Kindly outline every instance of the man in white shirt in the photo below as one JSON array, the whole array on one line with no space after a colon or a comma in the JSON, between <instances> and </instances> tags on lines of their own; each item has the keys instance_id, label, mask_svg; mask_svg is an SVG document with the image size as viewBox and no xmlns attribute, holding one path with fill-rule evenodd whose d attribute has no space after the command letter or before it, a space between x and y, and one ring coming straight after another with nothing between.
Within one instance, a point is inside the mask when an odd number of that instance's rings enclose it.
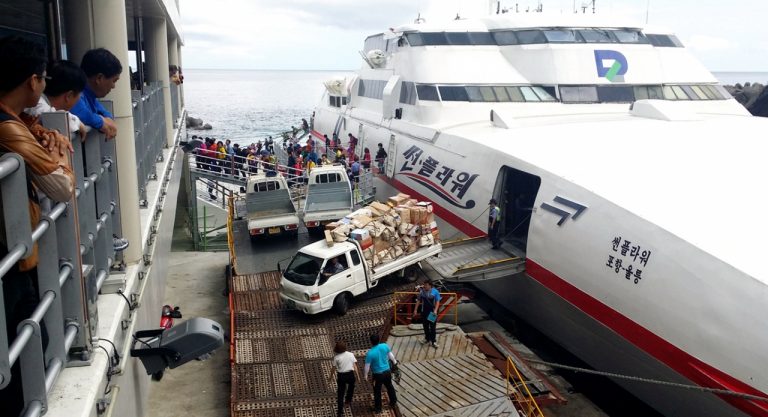
<instances>
[{"instance_id":1,"label":"man in white shirt","mask_svg":"<svg viewBox=\"0 0 768 417\"><path fill-rule=\"evenodd\" d=\"M66 61L58 61L52 64L48 73L50 79L47 83L44 93L40 98L36 106L24 109L24 113L34 117L39 117L42 113L53 112L60 110L69 111L79 100L87 81L85 74L81 68L73 62L64 60ZM84 139L87 132L86 127L75 114L69 113L70 124L70 133L79 132Z\"/></svg>"}]
</instances>

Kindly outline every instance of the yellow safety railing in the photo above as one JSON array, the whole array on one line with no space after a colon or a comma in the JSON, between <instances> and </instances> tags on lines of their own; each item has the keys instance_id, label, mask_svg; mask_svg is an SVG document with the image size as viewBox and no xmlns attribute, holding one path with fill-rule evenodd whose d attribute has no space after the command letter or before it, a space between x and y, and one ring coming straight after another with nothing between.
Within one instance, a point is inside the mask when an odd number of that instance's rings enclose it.
<instances>
[{"instance_id":1,"label":"yellow safety railing","mask_svg":"<svg viewBox=\"0 0 768 417\"><path fill-rule=\"evenodd\" d=\"M394 325L403 324L409 324L415 312L416 298L419 292L394 292L394 304L393 308L394 320ZM437 322L440 322L446 316L452 315L455 326L458 324L458 305L459 297L457 293L451 292L440 292L441 300L438 307Z\"/></svg>"},{"instance_id":2,"label":"yellow safety railing","mask_svg":"<svg viewBox=\"0 0 768 417\"><path fill-rule=\"evenodd\" d=\"M236 269L236 253L234 247L234 233L233 229L234 209L234 202L235 198L232 196L228 196L228 205L227 228L227 241L230 259L232 267Z\"/></svg>"},{"instance_id":3,"label":"yellow safety railing","mask_svg":"<svg viewBox=\"0 0 768 417\"><path fill-rule=\"evenodd\" d=\"M527 385L511 358L508 357L506 362L506 375L507 395L510 396L518 411L524 417L545 417L531 393Z\"/></svg>"}]
</instances>

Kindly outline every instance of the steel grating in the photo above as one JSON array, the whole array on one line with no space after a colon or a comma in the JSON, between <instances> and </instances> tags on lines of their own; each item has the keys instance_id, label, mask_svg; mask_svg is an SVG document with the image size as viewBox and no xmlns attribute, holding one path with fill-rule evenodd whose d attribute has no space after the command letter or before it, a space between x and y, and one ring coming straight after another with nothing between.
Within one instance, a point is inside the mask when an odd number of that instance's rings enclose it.
<instances>
[{"instance_id":1,"label":"steel grating","mask_svg":"<svg viewBox=\"0 0 768 417\"><path fill-rule=\"evenodd\" d=\"M398 288L378 286L373 295L354 303L349 315L341 317L330 314L308 316L298 312L284 309L278 294L280 274L275 271L261 274L232 277L234 363L232 367L232 415L237 417L328 416L335 415L336 384L330 359L333 355L332 348L336 340L346 340L349 350L356 354L361 375L370 334L381 333L388 324L393 305L388 290ZM347 407L345 416L366 416L375 415L369 410L372 403L372 386L367 383L357 383L353 407ZM388 411L377 416L395 415Z\"/></svg>"}]
</instances>

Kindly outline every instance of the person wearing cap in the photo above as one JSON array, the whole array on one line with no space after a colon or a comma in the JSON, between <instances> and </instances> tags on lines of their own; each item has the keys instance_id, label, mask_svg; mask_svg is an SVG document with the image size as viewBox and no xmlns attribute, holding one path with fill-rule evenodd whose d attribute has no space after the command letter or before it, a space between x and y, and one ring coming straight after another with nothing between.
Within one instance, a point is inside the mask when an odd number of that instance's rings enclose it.
<instances>
[{"instance_id":1,"label":"person wearing cap","mask_svg":"<svg viewBox=\"0 0 768 417\"><path fill-rule=\"evenodd\" d=\"M501 242L498 236L499 228L499 223L501 219L501 213L497 203L496 199L491 199L489 202L490 207L489 212L488 235L492 245L492 249L500 249Z\"/></svg>"}]
</instances>

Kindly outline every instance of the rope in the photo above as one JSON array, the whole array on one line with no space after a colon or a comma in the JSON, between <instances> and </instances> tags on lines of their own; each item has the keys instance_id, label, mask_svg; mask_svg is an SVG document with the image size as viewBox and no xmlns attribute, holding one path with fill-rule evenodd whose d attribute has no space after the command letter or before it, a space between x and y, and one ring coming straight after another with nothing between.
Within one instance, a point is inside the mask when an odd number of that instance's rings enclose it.
<instances>
[{"instance_id":1,"label":"rope","mask_svg":"<svg viewBox=\"0 0 768 417\"><path fill-rule=\"evenodd\" d=\"M583 373L597 375L612 378L653 384L676 388L692 390L741 398L755 401L768 402L768 397L738 392L725 389L709 388L696 385L678 383L653 379L595 370L539 360L530 359L526 359L526 362L544 365L554 368L563 369Z\"/></svg>"}]
</instances>

